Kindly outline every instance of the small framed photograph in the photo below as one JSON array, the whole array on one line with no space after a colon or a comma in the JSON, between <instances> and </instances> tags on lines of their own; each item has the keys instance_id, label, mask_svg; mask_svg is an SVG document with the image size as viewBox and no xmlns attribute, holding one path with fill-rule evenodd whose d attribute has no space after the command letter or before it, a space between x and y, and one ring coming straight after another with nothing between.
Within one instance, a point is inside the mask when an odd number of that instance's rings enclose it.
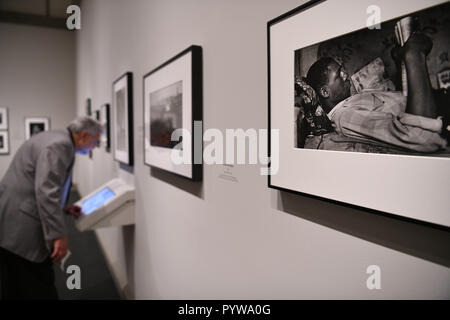
<instances>
[{"instance_id":1,"label":"small framed photograph","mask_svg":"<svg viewBox=\"0 0 450 320\"><path fill-rule=\"evenodd\" d=\"M132 74L131 72L127 72L113 82L112 120L113 135L114 139L113 152L115 160L116 160L129 166L133 166L133 95Z\"/></svg>"},{"instance_id":2,"label":"small framed photograph","mask_svg":"<svg viewBox=\"0 0 450 320\"><path fill-rule=\"evenodd\" d=\"M271 174L268 178L268 186L283 191L289 191L353 207L369 209L373 212L392 215L400 219L449 228L450 154L448 124L450 114L448 106L449 92L445 88L449 76L450 61L447 54L450 49L450 2L444 1L379 0L375 6L370 0L313 0L267 23L268 46L268 102L269 156L271 160Z\"/></svg>"},{"instance_id":3,"label":"small framed photograph","mask_svg":"<svg viewBox=\"0 0 450 320\"><path fill-rule=\"evenodd\" d=\"M85 102L85 110L86 116L92 116L92 110L91 99L89 98L87 98Z\"/></svg>"},{"instance_id":4,"label":"small framed photograph","mask_svg":"<svg viewBox=\"0 0 450 320\"><path fill-rule=\"evenodd\" d=\"M0 131L0 155L5 155L9 154L9 135L8 131Z\"/></svg>"},{"instance_id":5,"label":"small framed photograph","mask_svg":"<svg viewBox=\"0 0 450 320\"><path fill-rule=\"evenodd\" d=\"M195 135L202 137L202 48L198 46L191 46L144 76L144 161L146 165L157 167L195 181L200 181L202 177L202 139L194 139Z\"/></svg>"},{"instance_id":6,"label":"small framed photograph","mask_svg":"<svg viewBox=\"0 0 450 320\"><path fill-rule=\"evenodd\" d=\"M25 136L27 141L30 138L34 135L38 134L43 131L47 131L50 130L50 118L46 117L26 117L25 120Z\"/></svg>"},{"instance_id":7,"label":"small framed photograph","mask_svg":"<svg viewBox=\"0 0 450 320\"><path fill-rule=\"evenodd\" d=\"M99 120L102 126L103 130L103 134L102 134L100 142L102 146L104 146L106 151L109 152L110 150L110 104L103 104L100 109L100 118Z\"/></svg>"},{"instance_id":8,"label":"small framed photograph","mask_svg":"<svg viewBox=\"0 0 450 320\"><path fill-rule=\"evenodd\" d=\"M7 130L8 128L8 108L4 107L0 107L0 130Z\"/></svg>"}]
</instances>

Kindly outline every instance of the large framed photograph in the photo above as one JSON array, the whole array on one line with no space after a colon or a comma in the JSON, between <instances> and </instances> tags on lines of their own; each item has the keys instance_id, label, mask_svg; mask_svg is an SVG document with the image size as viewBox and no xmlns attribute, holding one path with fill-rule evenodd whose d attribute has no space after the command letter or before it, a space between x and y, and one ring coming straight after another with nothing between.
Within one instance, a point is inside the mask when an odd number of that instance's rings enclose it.
<instances>
[{"instance_id":1,"label":"large framed photograph","mask_svg":"<svg viewBox=\"0 0 450 320\"><path fill-rule=\"evenodd\" d=\"M8 131L0 131L0 155L5 155L9 154L9 136Z\"/></svg>"},{"instance_id":2,"label":"large framed photograph","mask_svg":"<svg viewBox=\"0 0 450 320\"><path fill-rule=\"evenodd\" d=\"M50 118L46 117L26 117L25 120L25 137L27 141L30 138L34 135L38 134L41 132L50 130Z\"/></svg>"},{"instance_id":3,"label":"large framed photograph","mask_svg":"<svg viewBox=\"0 0 450 320\"><path fill-rule=\"evenodd\" d=\"M113 82L113 88L112 117L114 143L113 152L115 160L116 160L129 166L133 166L133 93L132 74L131 72L127 72Z\"/></svg>"},{"instance_id":4,"label":"large framed photograph","mask_svg":"<svg viewBox=\"0 0 450 320\"><path fill-rule=\"evenodd\" d=\"M7 130L8 128L8 108L4 107L0 107L0 130Z\"/></svg>"},{"instance_id":5,"label":"large framed photograph","mask_svg":"<svg viewBox=\"0 0 450 320\"><path fill-rule=\"evenodd\" d=\"M191 46L177 55L145 75L143 80L144 86L144 160L145 164L165 170L192 180L198 181L202 179L202 73L202 48L198 46Z\"/></svg>"},{"instance_id":6,"label":"large framed photograph","mask_svg":"<svg viewBox=\"0 0 450 320\"><path fill-rule=\"evenodd\" d=\"M100 140L101 145L104 146L106 151L109 152L110 150L110 104L106 103L101 106L99 111L100 115L99 116L99 120L101 124L103 129L103 133Z\"/></svg>"},{"instance_id":7,"label":"large framed photograph","mask_svg":"<svg viewBox=\"0 0 450 320\"><path fill-rule=\"evenodd\" d=\"M366 208L422 223L450 227L450 201L446 193L450 188L450 149L449 145L450 95L447 89L450 71L450 4L443 1L379 1L374 5L373 1L328 0L324 1L311 1L277 18L268 22L268 33L269 137L269 155L271 159L271 174L268 179L268 187L304 194L353 206Z\"/></svg>"}]
</instances>

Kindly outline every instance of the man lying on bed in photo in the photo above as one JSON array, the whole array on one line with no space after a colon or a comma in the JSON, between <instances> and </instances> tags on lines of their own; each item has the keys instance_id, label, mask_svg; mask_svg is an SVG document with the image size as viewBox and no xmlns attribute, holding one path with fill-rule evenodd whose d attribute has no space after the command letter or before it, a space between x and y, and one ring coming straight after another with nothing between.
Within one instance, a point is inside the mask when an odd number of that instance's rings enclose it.
<instances>
[{"instance_id":1,"label":"man lying on bed in photo","mask_svg":"<svg viewBox=\"0 0 450 320\"><path fill-rule=\"evenodd\" d=\"M448 114L444 117L440 116L429 79L426 61L426 57L431 50L432 44L431 40L423 34L413 33L403 47L397 49L396 54L405 62L407 74L408 96L403 96L402 92L394 91L382 91L378 89L366 89L354 95L350 94L351 83L348 75L342 67L333 58L322 58L315 62L310 68L307 75L306 81L314 90L321 108L328 116L335 130L333 141L337 142L363 143L367 145L363 148L349 151L396 153L412 152L427 153L437 152L446 148L448 131ZM316 139L306 139L305 148L321 148L319 144L323 142L323 137ZM342 146L337 150L346 150L350 147Z\"/></svg>"}]
</instances>

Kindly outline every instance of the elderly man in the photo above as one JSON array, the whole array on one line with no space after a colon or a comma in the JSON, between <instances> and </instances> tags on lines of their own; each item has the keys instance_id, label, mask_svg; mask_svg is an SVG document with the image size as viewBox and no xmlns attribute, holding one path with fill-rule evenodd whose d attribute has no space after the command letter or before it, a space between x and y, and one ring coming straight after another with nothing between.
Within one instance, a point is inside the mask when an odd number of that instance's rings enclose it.
<instances>
[{"instance_id":1,"label":"elderly man","mask_svg":"<svg viewBox=\"0 0 450 320\"><path fill-rule=\"evenodd\" d=\"M72 170L76 153L86 154L94 148L98 143L101 132L101 125L91 118L83 117L72 121L67 130L58 130L43 132L35 135L21 146L15 155L3 179L0 183L0 299L57 299L52 266L52 260L59 264L67 252L67 241L62 210L67 198L71 182ZM80 208L72 206L68 212L76 215Z\"/></svg>"},{"instance_id":2,"label":"elderly man","mask_svg":"<svg viewBox=\"0 0 450 320\"><path fill-rule=\"evenodd\" d=\"M431 40L423 34L415 33L408 40L402 48L398 49L397 55L405 62L408 78L408 98L404 97L401 92L388 92L369 90L350 96L350 90L351 84L348 76L341 66L333 58L322 58L315 62L310 68L307 75L307 81L318 95L321 106L335 126L337 133L348 137L377 142L418 152L434 152L446 147L447 142L445 138L448 119L438 117L437 109L429 79L426 61L426 57L431 50L432 44Z\"/></svg>"}]
</instances>

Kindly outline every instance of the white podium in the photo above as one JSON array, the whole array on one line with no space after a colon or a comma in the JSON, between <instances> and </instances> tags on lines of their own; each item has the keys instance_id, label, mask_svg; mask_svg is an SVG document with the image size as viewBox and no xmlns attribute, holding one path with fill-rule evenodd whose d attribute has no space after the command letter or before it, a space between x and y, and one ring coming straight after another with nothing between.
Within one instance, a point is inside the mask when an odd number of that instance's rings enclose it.
<instances>
[{"instance_id":1,"label":"white podium","mask_svg":"<svg viewBox=\"0 0 450 320\"><path fill-rule=\"evenodd\" d=\"M76 224L77 228L81 231L90 230L107 227L114 227L135 224L135 191L134 187L127 185L122 179L113 179L92 192L74 204L82 208L82 215L77 219Z\"/></svg>"}]
</instances>

